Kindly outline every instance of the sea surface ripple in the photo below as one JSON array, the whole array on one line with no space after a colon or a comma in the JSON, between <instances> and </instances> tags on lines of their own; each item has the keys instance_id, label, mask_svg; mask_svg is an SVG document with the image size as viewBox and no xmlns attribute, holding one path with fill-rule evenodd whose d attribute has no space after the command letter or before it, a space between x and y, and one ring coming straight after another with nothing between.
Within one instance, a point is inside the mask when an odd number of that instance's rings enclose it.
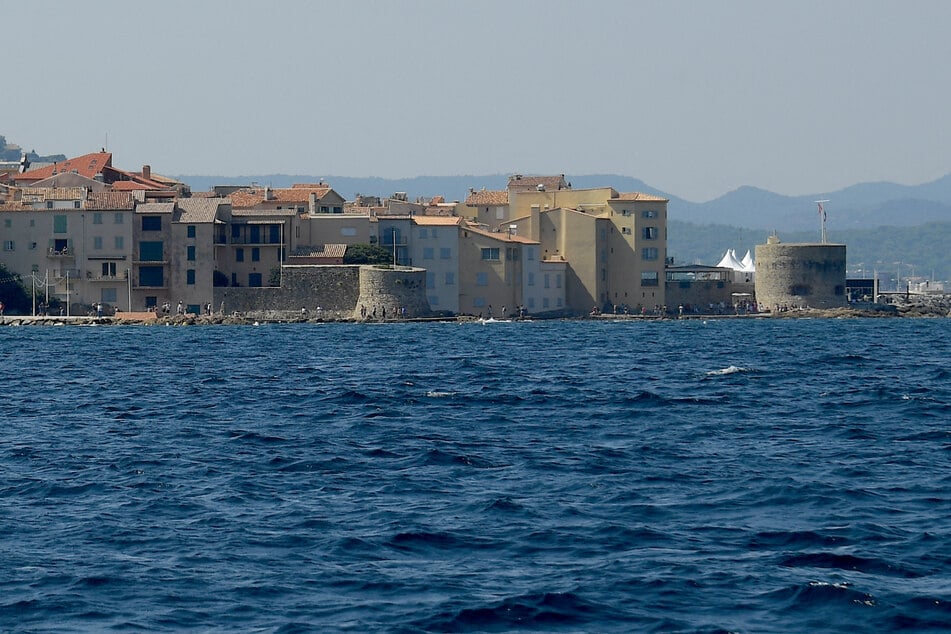
<instances>
[{"instance_id":1,"label":"sea surface ripple","mask_svg":"<svg viewBox=\"0 0 951 634\"><path fill-rule=\"evenodd\" d=\"M0 475L0 631L388 631L739 632L945 630L951 622L951 320L862 320L707 320L605 323L582 321L470 324L277 325L216 327L29 327L0 329Z\"/></svg>"}]
</instances>

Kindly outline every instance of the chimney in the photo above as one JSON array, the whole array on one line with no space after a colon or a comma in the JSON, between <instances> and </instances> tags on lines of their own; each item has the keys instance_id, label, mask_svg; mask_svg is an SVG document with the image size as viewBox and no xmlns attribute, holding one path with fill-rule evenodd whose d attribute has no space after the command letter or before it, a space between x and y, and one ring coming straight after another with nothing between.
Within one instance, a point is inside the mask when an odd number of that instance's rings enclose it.
<instances>
[{"instance_id":1,"label":"chimney","mask_svg":"<svg viewBox=\"0 0 951 634\"><path fill-rule=\"evenodd\" d=\"M151 179L151 170L150 165L143 165L142 170L142 177L145 179Z\"/></svg>"},{"instance_id":2,"label":"chimney","mask_svg":"<svg viewBox=\"0 0 951 634\"><path fill-rule=\"evenodd\" d=\"M316 214L317 202L317 197L315 192L309 192L309 214L312 215Z\"/></svg>"}]
</instances>

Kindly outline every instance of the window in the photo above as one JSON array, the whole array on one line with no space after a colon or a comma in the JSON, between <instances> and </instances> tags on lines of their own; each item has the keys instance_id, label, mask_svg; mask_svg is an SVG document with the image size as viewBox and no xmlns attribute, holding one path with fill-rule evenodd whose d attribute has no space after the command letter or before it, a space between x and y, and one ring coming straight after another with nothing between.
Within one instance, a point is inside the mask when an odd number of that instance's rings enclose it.
<instances>
[{"instance_id":1,"label":"window","mask_svg":"<svg viewBox=\"0 0 951 634\"><path fill-rule=\"evenodd\" d=\"M124 247L124 237L122 236L115 236L114 241L115 248L120 250L125 248Z\"/></svg>"},{"instance_id":2,"label":"window","mask_svg":"<svg viewBox=\"0 0 951 634\"><path fill-rule=\"evenodd\" d=\"M550 288L550 275L547 273L544 274L543 283L543 287L547 289Z\"/></svg>"},{"instance_id":3,"label":"window","mask_svg":"<svg viewBox=\"0 0 951 634\"><path fill-rule=\"evenodd\" d=\"M47 201L46 204L47 209L53 209L54 207L54 205L52 201Z\"/></svg>"},{"instance_id":4,"label":"window","mask_svg":"<svg viewBox=\"0 0 951 634\"><path fill-rule=\"evenodd\" d=\"M142 231L161 231L162 227L162 216L142 216Z\"/></svg>"},{"instance_id":5,"label":"window","mask_svg":"<svg viewBox=\"0 0 951 634\"><path fill-rule=\"evenodd\" d=\"M424 239L427 237L427 231L425 227L421 227L419 230L419 238Z\"/></svg>"},{"instance_id":6,"label":"window","mask_svg":"<svg viewBox=\"0 0 951 634\"><path fill-rule=\"evenodd\" d=\"M96 250L101 250L103 247L103 238L100 236L96 236L93 240L93 248Z\"/></svg>"},{"instance_id":7,"label":"window","mask_svg":"<svg viewBox=\"0 0 951 634\"><path fill-rule=\"evenodd\" d=\"M141 241L139 244L139 257L140 261L163 261L163 241Z\"/></svg>"},{"instance_id":8,"label":"window","mask_svg":"<svg viewBox=\"0 0 951 634\"><path fill-rule=\"evenodd\" d=\"M423 260L432 260L434 257L434 248L430 247L423 248Z\"/></svg>"},{"instance_id":9,"label":"window","mask_svg":"<svg viewBox=\"0 0 951 634\"><path fill-rule=\"evenodd\" d=\"M123 224L124 222L124 214L120 212L116 212L114 215L114 224Z\"/></svg>"},{"instance_id":10,"label":"window","mask_svg":"<svg viewBox=\"0 0 951 634\"><path fill-rule=\"evenodd\" d=\"M527 277L527 285L530 286L534 286L535 284L535 276L534 272L528 272Z\"/></svg>"},{"instance_id":11,"label":"window","mask_svg":"<svg viewBox=\"0 0 951 634\"><path fill-rule=\"evenodd\" d=\"M35 250L37 247L37 243L35 242L31 242L29 248L31 250Z\"/></svg>"},{"instance_id":12,"label":"window","mask_svg":"<svg viewBox=\"0 0 951 634\"><path fill-rule=\"evenodd\" d=\"M250 235L249 242L254 244L261 243L261 227L258 225L251 225L249 228Z\"/></svg>"},{"instance_id":13,"label":"window","mask_svg":"<svg viewBox=\"0 0 951 634\"><path fill-rule=\"evenodd\" d=\"M630 216L630 211L626 209L623 209L621 213L624 217Z\"/></svg>"},{"instance_id":14,"label":"window","mask_svg":"<svg viewBox=\"0 0 951 634\"><path fill-rule=\"evenodd\" d=\"M102 213L97 212L93 214L93 224L102 224L103 222L103 217Z\"/></svg>"},{"instance_id":15,"label":"window","mask_svg":"<svg viewBox=\"0 0 951 634\"><path fill-rule=\"evenodd\" d=\"M269 225L269 237L268 242L272 244L276 244L281 242L281 227L284 225L275 225L271 224L273 225Z\"/></svg>"},{"instance_id":16,"label":"window","mask_svg":"<svg viewBox=\"0 0 951 634\"><path fill-rule=\"evenodd\" d=\"M262 273L249 273L249 277L248 286L251 287L262 287Z\"/></svg>"},{"instance_id":17,"label":"window","mask_svg":"<svg viewBox=\"0 0 951 634\"><path fill-rule=\"evenodd\" d=\"M426 271L426 289L435 289L435 273L431 271Z\"/></svg>"},{"instance_id":18,"label":"window","mask_svg":"<svg viewBox=\"0 0 951 634\"><path fill-rule=\"evenodd\" d=\"M649 261L658 260L659 254L657 247L651 247L642 249L642 260Z\"/></svg>"},{"instance_id":19,"label":"window","mask_svg":"<svg viewBox=\"0 0 951 634\"><path fill-rule=\"evenodd\" d=\"M67 233L67 216L63 215L54 216L54 233Z\"/></svg>"},{"instance_id":20,"label":"window","mask_svg":"<svg viewBox=\"0 0 951 634\"><path fill-rule=\"evenodd\" d=\"M562 297L558 297L556 301L556 304L558 308L562 308L563 306L563 299Z\"/></svg>"},{"instance_id":21,"label":"window","mask_svg":"<svg viewBox=\"0 0 951 634\"><path fill-rule=\"evenodd\" d=\"M4 225L7 229L8 228L12 227L12 220L10 219L5 219L4 221Z\"/></svg>"},{"instance_id":22,"label":"window","mask_svg":"<svg viewBox=\"0 0 951 634\"><path fill-rule=\"evenodd\" d=\"M257 247L253 247L251 250L251 261L255 262L260 261L260 249Z\"/></svg>"},{"instance_id":23,"label":"window","mask_svg":"<svg viewBox=\"0 0 951 634\"><path fill-rule=\"evenodd\" d=\"M628 235L632 234L632 229L629 227L622 227L622 234Z\"/></svg>"},{"instance_id":24,"label":"window","mask_svg":"<svg viewBox=\"0 0 951 634\"><path fill-rule=\"evenodd\" d=\"M556 274L556 288L561 288L562 286L562 275L560 274Z\"/></svg>"},{"instance_id":25,"label":"window","mask_svg":"<svg viewBox=\"0 0 951 634\"><path fill-rule=\"evenodd\" d=\"M440 259L451 259L451 248L447 247L444 247L440 249Z\"/></svg>"},{"instance_id":26,"label":"window","mask_svg":"<svg viewBox=\"0 0 951 634\"><path fill-rule=\"evenodd\" d=\"M186 285L195 285L195 269L186 269Z\"/></svg>"},{"instance_id":27,"label":"window","mask_svg":"<svg viewBox=\"0 0 951 634\"><path fill-rule=\"evenodd\" d=\"M643 235L643 239L649 239L647 240L657 239L658 235L658 231L657 227L644 227L642 235Z\"/></svg>"},{"instance_id":28,"label":"window","mask_svg":"<svg viewBox=\"0 0 951 634\"><path fill-rule=\"evenodd\" d=\"M77 200L78 201L74 201L73 204L74 209L80 209L81 207L81 202Z\"/></svg>"},{"instance_id":29,"label":"window","mask_svg":"<svg viewBox=\"0 0 951 634\"><path fill-rule=\"evenodd\" d=\"M542 300L542 309L546 309L550 307L550 299L547 297L543 297Z\"/></svg>"},{"instance_id":30,"label":"window","mask_svg":"<svg viewBox=\"0 0 951 634\"><path fill-rule=\"evenodd\" d=\"M333 206L333 213L343 213L343 209L342 206Z\"/></svg>"},{"instance_id":31,"label":"window","mask_svg":"<svg viewBox=\"0 0 951 634\"><path fill-rule=\"evenodd\" d=\"M320 212L323 213L329 213L330 209L329 206L321 206L320 208Z\"/></svg>"},{"instance_id":32,"label":"window","mask_svg":"<svg viewBox=\"0 0 951 634\"><path fill-rule=\"evenodd\" d=\"M239 247L240 248L236 248L235 253L235 258L236 262L243 262L244 260L244 249Z\"/></svg>"},{"instance_id":33,"label":"window","mask_svg":"<svg viewBox=\"0 0 951 634\"><path fill-rule=\"evenodd\" d=\"M143 287L160 287L164 286L164 270L162 266L143 266L139 268L139 285Z\"/></svg>"},{"instance_id":34,"label":"window","mask_svg":"<svg viewBox=\"0 0 951 634\"><path fill-rule=\"evenodd\" d=\"M499 248L481 248L481 260L488 260L497 261L500 259L500 255Z\"/></svg>"},{"instance_id":35,"label":"window","mask_svg":"<svg viewBox=\"0 0 951 634\"><path fill-rule=\"evenodd\" d=\"M196 227L193 225L188 225L187 228L187 238L192 238L192 239L196 237Z\"/></svg>"},{"instance_id":36,"label":"window","mask_svg":"<svg viewBox=\"0 0 951 634\"><path fill-rule=\"evenodd\" d=\"M106 288L101 288L101 302L105 304L114 304L117 300L117 289L114 287L110 287Z\"/></svg>"},{"instance_id":37,"label":"window","mask_svg":"<svg viewBox=\"0 0 951 634\"><path fill-rule=\"evenodd\" d=\"M478 272L476 275L476 286L488 286L488 273L484 272Z\"/></svg>"},{"instance_id":38,"label":"window","mask_svg":"<svg viewBox=\"0 0 951 634\"><path fill-rule=\"evenodd\" d=\"M455 273L453 272L446 272L445 275L445 285L455 285Z\"/></svg>"},{"instance_id":39,"label":"window","mask_svg":"<svg viewBox=\"0 0 951 634\"><path fill-rule=\"evenodd\" d=\"M15 249L15 244L13 240L7 240L3 242L3 250L6 251L14 251Z\"/></svg>"},{"instance_id":40,"label":"window","mask_svg":"<svg viewBox=\"0 0 951 634\"><path fill-rule=\"evenodd\" d=\"M354 227L342 227L341 230L341 235L345 237L352 237L357 235L357 229Z\"/></svg>"},{"instance_id":41,"label":"window","mask_svg":"<svg viewBox=\"0 0 951 634\"><path fill-rule=\"evenodd\" d=\"M103 262L101 265L101 271L102 277L116 277L116 262Z\"/></svg>"},{"instance_id":42,"label":"window","mask_svg":"<svg viewBox=\"0 0 951 634\"><path fill-rule=\"evenodd\" d=\"M535 296L534 298L533 296L528 298L528 308L530 309L534 309L535 307Z\"/></svg>"},{"instance_id":43,"label":"window","mask_svg":"<svg viewBox=\"0 0 951 634\"><path fill-rule=\"evenodd\" d=\"M657 218L658 216L658 212L654 210L644 210L642 213L642 217L645 218Z\"/></svg>"},{"instance_id":44,"label":"window","mask_svg":"<svg viewBox=\"0 0 951 634\"><path fill-rule=\"evenodd\" d=\"M186 257L188 261L196 261L196 247L193 245L188 245L187 250Z\"/></svg>"},{"instance_id":45,"label":"window","mask_svg":"<svg viewBox=\"0 0 951 634\"><path fill-rule=\"evenodd\" d=\"M641 287L654 287L659 285L659 276L658 272L654 271L646 271L641 273Z\"/></svg>"},{"instance_id":46,"label":"window","mask_svg":"<svg viewBox=\"0 0 951 634\"><path fill-rule=\"evenodd\" d=\"M527 260L531 261L535 259L535 254L534 247L528 247L527 250Z\"/></svg>"}]
</instances>

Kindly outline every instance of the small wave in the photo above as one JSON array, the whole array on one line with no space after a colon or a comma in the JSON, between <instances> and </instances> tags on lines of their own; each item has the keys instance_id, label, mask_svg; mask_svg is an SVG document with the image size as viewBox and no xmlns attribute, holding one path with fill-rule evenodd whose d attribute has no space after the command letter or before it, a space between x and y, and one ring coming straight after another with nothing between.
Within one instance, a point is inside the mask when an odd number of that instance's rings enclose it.
<instances>
[{"instance_id":1,"label":"small wave","mask_svg":"<svg viewBox=\"0 0 951 634\"><path fill-rule=\"evenodd\" d=\"M728 367L706 372L706 376L720 376L744 373L753 372L752 368L741 367L733 365L728 366Z\"/></svg>"},{"instance_id":2,"label":"small wave","mask_svg":"<svg viewBox=\"0 0 951 634\"><path fill-rule=\"evenodd\" d=\"M238 440L265 443L275 443L286 442L286 438L275 436L270 436L256 433L256 432L241 430L229 431L230 440Z\"/></svg>"},{"instance_id":3,"label":"small wave","mask_svg":"<svg viewBox=\"0 0 951 634\"><path fill-rule=\"evenodd\" d=\"M571 592L551 592L510 597L489 605L466 608L453 612L444 612L415 625L426 631L454 632L459 631L502 631L513 629L521 631L534 630L563 629L567 625L578 625L603 619L613 610L586 600Z\"/></svg>"},{"instance_id":4,"label":"small wave","mask_svg":"<svg viewBox=\"0 0 951 634\"><path fill-rule=\"evenodd\" d=\"M453 397L457 395L457 392L451 391L443 391L433 390L427 392L425 396L432 398L442 398Z\"/></svg>"},{"instance_id":5,"label":"small wave","mask_svg":"<svg viewBox=\"0 0 951 634\"><path fill-rule=\"evenodd\" d=\"M834 604L838 605L844 603L870 606L874 606L876 602L873 596L853 589L851 583L832 583L816 581L811 581L806 584L791 586L769 593L770 598L783 600L786 610L811 610L821 605L828 604Z\"/></svg>"},{"instance_id":6,"label":"small wave","mask_svg":"<svg viewBox=\"0 0 951 634\"><path fill-rule=\"evenodd\" d=\"M896 566L888 562L878 559L861 557L848 554L820 553L808 553L788 557L779 564L786 567L800 567L827 568L856 571L869 574L875 574L908 578L922 577L921 573Z\"/></svg>"}]
</instances>

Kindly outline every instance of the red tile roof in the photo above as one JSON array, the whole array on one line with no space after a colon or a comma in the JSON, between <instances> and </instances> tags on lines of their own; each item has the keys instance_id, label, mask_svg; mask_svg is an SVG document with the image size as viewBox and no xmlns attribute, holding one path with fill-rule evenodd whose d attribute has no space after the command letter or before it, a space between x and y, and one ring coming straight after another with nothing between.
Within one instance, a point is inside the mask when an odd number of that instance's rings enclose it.
<instances>
[{"instance_id":1,"label":"red tile roof","mask_svg":"<svg viewBox=\"0 0 951 634\"><path fill-rule=\"evenodd\" d=\"M563 174L558 176L528 176L516 175L509 178L508 191L536 191L539 185L543 185L546 191L568 189L569 187Z\"/></svg>"},{"instance_id":2,"label":"red tile roof","mask_svg":"<svg viewBox=\"0 0 951 634\"><path fill-rule=\"evenodd\" d=\"M75 171L79 174L88 178L93 178L106 167L111 167L112 154L107 152L98 152L77 157L25 172L15 177L18 182L33 182L50 177L58 173Z\"/></svg>"},{"instance_id":3,"label":"red tile roof","mask_svg":"<svg viewBox=\"0 0 951 634\"><path fill-rule=\"evenodd\" d=\"M642 201L665 202L669 200L663 197L641 192L628 192L626 193L619 193L617 197L611 200L632 201Z\"/></svg>"},{"instance_id":4,"label":"red tile roof","mask_svg":"<svg viewBox=\"0 0 951 634\"><path fill-rule=\"evenodd\" d=\"M129 210L134 209L134 199L131 193L127 192L107 192L92 193L88 194L86 205L86 209L93 210Z\"/></svg>"},{"instance_id":5,"label":"red tile roof","mask_svg":"<svg viewBox=\"0 0 951 634\"><path fill-rule=\"evenodd\" d=\"M328 185L315 185L297 184L290 188L267 189L269 197L265 202L297 203L307 204L312 192L316 195L317 200L321 199L332 190ZM265 200L265 188L256 188L239 190L229 194L234 208L249 208L263 204Z\"/></svg>"},{"instance_id":6,"label":"red tile roof","mask_svg":"<svg viewBox=\"0 0 951 634\"><path fill-rule=\"evenodd\" d=\"M501 191L495 190L483 190L471 192L464 203L468 206L476 207L481 206L503 206L509 204L509 193L506 189Z\"/></svg>"}]
</instances>

